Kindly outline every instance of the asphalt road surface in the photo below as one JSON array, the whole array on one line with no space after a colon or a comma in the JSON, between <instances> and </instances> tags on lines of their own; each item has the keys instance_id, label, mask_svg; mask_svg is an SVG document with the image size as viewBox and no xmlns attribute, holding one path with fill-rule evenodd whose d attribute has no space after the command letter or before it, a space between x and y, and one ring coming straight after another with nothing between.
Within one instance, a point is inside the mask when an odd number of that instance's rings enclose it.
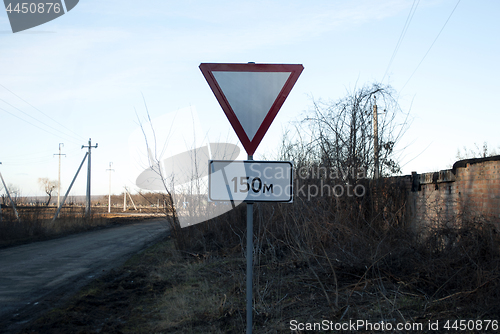
<instances>
[{"instance_id":1,"label":"asphalt road surface","mask_svg":"<svg viewBox=\"0 0 500 334\"><path fill-rule=\"evenodd\" d=\"M168 230L167 222L162 219L154 219L122 226L82 233L47 241L38 242L0 250L0 333L14 333L26 323L32 320L53 307L60 305L83 286L100 275L122 264L131 256L165 235Z\"/></svg>"}]
</instances>

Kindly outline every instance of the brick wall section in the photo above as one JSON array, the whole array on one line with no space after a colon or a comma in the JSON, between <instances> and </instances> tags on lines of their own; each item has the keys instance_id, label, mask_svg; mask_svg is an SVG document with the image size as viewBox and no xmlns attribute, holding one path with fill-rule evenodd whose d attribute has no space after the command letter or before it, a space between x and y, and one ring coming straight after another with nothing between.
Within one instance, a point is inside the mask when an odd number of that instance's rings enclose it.
<instances>
[{"instance_id":1,"label":"brick wall section","mask_svg":"<svg viewBox=\"0 0 500 334\"><path fill-rule=\"evenodd\" d=\"M408 214L413 227L437 226L441 225L454 226L460 222L461 218L470 219L480 219L500 225L500 156L486 158L462 160L455 163L452 169L429 173L418 174L414 172L411 176L404 176L410 178L411 186L408 190Z\"/></svg>"},{"instance_id":2,"label":"brick wall section","mask_svg":"<svg viewBox=\"0 0 500 334\"><path fill-rule=\"evenodd\" d=\"M496 222L500 221L500 160L469 161L460 164L466 166L457 166L457 178L456 183L459 190L459 205L458 210L465 212L471 211L473 215L481 215L485 218Z\"/></svg>"}]
</instances>

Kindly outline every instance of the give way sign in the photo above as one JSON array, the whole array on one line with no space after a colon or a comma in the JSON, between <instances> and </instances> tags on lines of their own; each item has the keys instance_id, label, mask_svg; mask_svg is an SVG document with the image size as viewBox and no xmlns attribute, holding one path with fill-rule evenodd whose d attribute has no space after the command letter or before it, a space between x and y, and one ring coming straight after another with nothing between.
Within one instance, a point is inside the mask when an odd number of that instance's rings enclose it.
<instances>
[{"instance_id":1,"label":"give way sign","mask_svg":"<svg viewBox=\"0 0 500 334\"><path fill-rule=\"evenodd\" d=\"M266 64L244 63L202 63L199 67L231 124L248 155L253 155L265 134L304 68L301 64Z\"/></svg>"}]
</instances>

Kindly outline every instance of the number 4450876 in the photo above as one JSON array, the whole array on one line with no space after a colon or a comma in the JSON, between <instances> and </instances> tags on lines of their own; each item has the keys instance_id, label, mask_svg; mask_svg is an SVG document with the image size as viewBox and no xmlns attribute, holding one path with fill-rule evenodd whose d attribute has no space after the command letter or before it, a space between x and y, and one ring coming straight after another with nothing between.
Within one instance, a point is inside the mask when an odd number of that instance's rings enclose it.
<instances>
[{"instance_id":1,"label":"number 4450876","mask_svg":"<svg viewBox=\"0 0 500 334\"><path fill-rule=\"evenodd\" d=\"M9 13L15 12L20 13L41 13L39 14L46 13L50 13L51 11L55 13L59 13L61 11L61 7L60 3L37 3L31 2L33 3L17 3L13 9L12 7L12 3L9 3L6 8L6 11Z\"/></svg>"},{"instance_id":2,"label":"number 4450876","mask_svg":"<svg viewBox=\"0 0 500 334\"><path fill-rule=\"evenodd\" d=\"M447 320L443 327L447 330L461 330L459 331L468 330L473 330L471 331L478 330L498 330L499 326L498 324L498 320L457 320L451 321L453 320Z\"/></svg>"}]
</instances>

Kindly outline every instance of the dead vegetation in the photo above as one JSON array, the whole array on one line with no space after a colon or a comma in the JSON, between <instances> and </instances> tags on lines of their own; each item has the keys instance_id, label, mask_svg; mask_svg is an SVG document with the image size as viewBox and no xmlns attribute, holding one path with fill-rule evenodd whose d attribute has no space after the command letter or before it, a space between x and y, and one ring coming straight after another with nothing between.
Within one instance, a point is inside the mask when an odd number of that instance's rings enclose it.
<instances>
[{"instance_id":1,"label":"dead vegetation","mask_svg":"<svg viewBox=\"0 0 500 334\"><path fill-rule=\"evenodd\" d=\"M7 247L37 241L49 239L61 236L124 223L156 216L156 208L141 208L141 215L133 215L136 211L130 212L126 215L120 214L107 214L107 207L93 207L91 216L89 218L85 217L85 208L81 206L68 206L63 208L58 219L52 223L52 218L56 211L56 207L48 207L44 205L38 206L17 206L17 210L19 219L17 219L12 207L2 207L2 215L0 221L0 247Z\"/></svg>"},{"instance_id":2,"label":"dead vegetation","mask_svg":"<svg viewBox=\"0 0 500 334\"><path fill-rule=\"evenodd\" d=\"M254 333L290 333L290 321L311 322L332 321L336 323L364 319L372 322L421 323L459 319L498 319L500 312L499 236L487 225L468 224L459 229L436 229L428 239L422 241L403 227L379 224L353 226L346 220L299 223L305 216L294 217L285 205L274 206L256 205L255 217L261 217L255 225ZM55 310L27 327L24 333L243 333L245 328L245 261L240 239L244 239L244 207L228 213L228 217L184 229L194 242L179 250L173 240L164 241L130 260L124 267L109 274L87 287L65 308ZM262 219L274 211L274 218ZM288 219L283 221L284 213Z\"/></svg>"},{"instance_id":3,"label":"dead vegetation","mask_svg":"<svg viewBox=\"0 0 500 334\"><path fill-rule=\"evenodd\" d=\"M94 214L88 219L85 218L84 208L80 207L68 207L61 211L59 219L54 223L51 222L52 218L55 213L55 207L44 206L17 206L18 220L11 207L6 207L2 208L2 218L0 222L0 246L4 247L32 241L41 240L61 235L72 233L79 232L106 225L107 221L104 218Z\"/></svg>"},{"instance_id":4,"label":"dead vegetation","mask_svg":"<svg viewBox=\"0 0 500 334\"><path fill-rule=\"evenodd\" d=\"M395 178L391 182L373 179L373 165L380 166L379 175L390 175L400 169L393 159L393 148L401 132L394 127L393 101L384 87L374 85L326 107L316 104L312 116L307 119L313 130L309 139L285 140L278 159L295 161L295 196L293 204L254 204L254 293L253 305L255 333L290 333L292 320L304 323L319 323L325 320L335 323L364 320L374 323L403 323L428 325L430 321L440 321L440 332L446 332L443 327L446 320L500 320L500 237L495 226L488 222L462 217L450 224L442 220L424 233L407 224L406 187ZM172 215L172 240L160 243L132 260L124 267L88 287L70 304L29 325L25 333L224 333L243 333L245 329L245 267L246 213L244 205L205 223L180 229ZM380 109L386 112L379 124L379 162L374 164L371 109L375 93ZM325 193L327 189L363 188L362 196L356 195ZM358 328L356 333L371 332L365 328ZM311 173L323 167L327 173ZM466 330L461 333L476 333L478 330ZM363 177L356 173L364 169Z\"/></svg>"}]
</instances>

